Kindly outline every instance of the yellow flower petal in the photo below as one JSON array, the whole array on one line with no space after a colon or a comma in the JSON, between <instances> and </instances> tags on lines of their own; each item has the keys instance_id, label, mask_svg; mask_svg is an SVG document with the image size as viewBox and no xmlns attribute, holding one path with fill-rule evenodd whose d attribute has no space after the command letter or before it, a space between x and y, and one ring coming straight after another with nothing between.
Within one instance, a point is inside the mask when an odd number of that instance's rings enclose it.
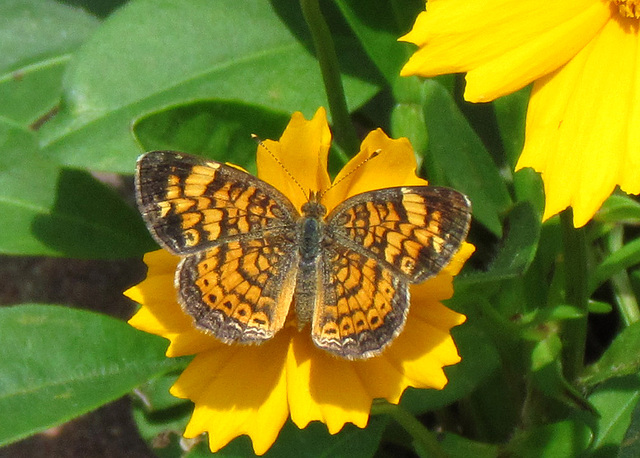
<instances>
[{"instance_id":1,"label":"yellow flower petal","mask_svg":"<svg viewBox=\"0 0 640 458\"><path fill-rule=\"evenodd\" d=\"M410 311L411 319L407 319L407 324L402 332L389 348L385 351L384 356L398 366L405 377L411 381L411 386L418 388L431 388L442 389L448 382L443 370L444 366L455 364L461 360L449 331L450 328L462 323L465 319L464 315L456 313L436 302L426 302L422 303L414 298L415 306ZM427 316L425 310L437 319ZM447 326L442 327L443 321Z\"/></svg>"},{"instance_id":2,"label":"yellow flower petal","mask_svg":"<svg viewBox=\"0 0 640 458\"><path fill-rule=\"evenodd\" d=\"M457 273L459 267L475 251L471 244L464 244L446 269L423 284L411 285L411 306L404 330L381 356L389 361L403 377L397 381L402 387L401 393L407 387L442 389L448 381L441 367L454 364L461 361L449 332L451 328L464 322L466 317L445 307L438 301L450 298L454 292L451 286L452 277L444 271ZM400 396L376 396L384 397L391 402L398 402ZM387 387L387 393L393 392ZM361 364L369 364L368 360Z\"/></svg>"},{"instance_id":3,"label":"yellow flower petal","mask_svg":"<svg viewBox=\"0 0 640 458\"><path fill-rule=\"evenodd\" d=\"M413 385L412 380L406 377L400 365L396 364L389 359L386 352L379 356L368 360L355 363L354 366L363 385L370 398L374 399L378 398L382 398L392 403L397 404L406 388Z\"/></svg>"},{"instance_id":4,"label":"yellow flower petal","mask_svg":"<svg viewBox=\"0 0 640 458\"><path fill-rule=\"evenodd\" d=\"M567 20L542 33L531 30L532 35L518 47L504 53L468 72L466 79L465 99L474 102L486 102L515 91L559 68L576 55L604 25L609 17L609 6L603 1L591 1L591 5L579 5L568 2L555 2L554 4L572 7L572 11L555 11L545 8L547 15L567 14ZM542 20L551 18L537 17ZM554 52L547 51L554 48Z\"/></svg>"},{"instance_id":5,"label":"yellow flower petal","mask_svg":"<svg viewBox=\"0 0 640 458\"><path fill-rule=\"evenodd\" d=\"M534 88L529 105L525 148L516 168L531 167L542 173L547 198L544 220L569 207L573 207L574 225L585 225L617 185L629 193L640 193L640 156L638 152L640 140L635 133L640 114L637 91L638 20L634 2L618 2L598 0L568 0L560 2L541 2L534 0L429 0L426 11L420 14L411 32L400 39L415 43L420 47L403 69L401 74L429 76L455 72L467 72L465 99L472 101L487 101L516 90L534 80Z\"/></svg>"},{"instance_id":6,"label":"yellow flower petal","mask_svg":"<svg viewBox=\"0 0 640 458\"><path fill-rule=\"evenodd\" d=\"M630 120L638 120L638 103L637 84L638 37L620 24L621 21L610 21L597 37L564 67L536 83L529 103L525 146L516 168L531 167L542 173L546 197L545 220L569 206L574 208L574 224L578 227L587 223L618 183L623 185L625 190L632 193L640 193L640 158L634 133Z\"/></svg>"},{"instance_id":7,"label":"yellow flower petal","mask_svg":"<svg viewBox=\"0 0 640 458\"><path fill-rule=\"evenodd\" d=\"M141 283L129 289L123 293L132 300L141 304L153 304L153 310L143 306L129 321L130 325L147 332L159 334L166 332L175 332L186 331L192 328L192 320L186 315L176 317L174 309L177 305L175 289L171 289L168 285L173 281L178 258L161 249L154 252L146 254L144 259L152 273ZM167 274L167 268L173 267L173 272Z\"/></svg>"},{"instance_id":8,"label":"yellow flower petal","mask_svg":"<svg viewBox=\"0 0 640 458\"><path fill-rule=\"evenodd\" d=\"M288 380L290 386L289 401L292 421L300 428L305 427L309 422L318 420L326 424L330 433L334 434L340 431L346 422L350 422L360 427L365 427L367 423L372 399L366 392L355 370L352 362L337 358L314 346L307 332L296 334L293 338L293 343L288 362L289 375Z\"/></svg>"},{"instance_id":9,"label":"yellow flower petal","mask_svg":"<svg viewBox=\"0 0 640 458\"><path fill-rule=\"evenodd\" d=\"M401 75L433 76L447 73L468 72L465 99L472 101L488 101L526 86L532 81L564 64L580 50L603 25L610 16L609 4L600 0L567 0L560 2L541 2L534 0L486 0L433 0L428 2L426 11L419 16L411 32L400 39L421 46L402 69Z\"/></svg>"},{"instance_id":10,"label":"yellow flower petal","mask_svg":"<svg viewBox=\"0 0 640 458\"><path fill-rule=\"evenodd\" d=\"M172 255L163 249L145 253L143 260L149 270L153 270L155 276L166 275L175 276L175 272L180 258Z\"/></svg>"},{"instance_id":11,"label":"yellow flower petal","mask_svg":"<svg viewBox=\"0 0 640 458\"><path fill-rule=\"evenodd\" d=\"M188 316L182 313L175 313L181 310L178 304L175 290L170 287L173 281L174 275L161 274L159 275L148 276L143 282L127 291L128 296L132 299L143 304L152 304L154 318L159 331L168 331L179 332L191 329L193 325L193 320ZM141 318L135 315L132 319L135 322Z\"/></svg>"},{"instance_id":12,"label":"yellow flower petal","mask_svg":"<svg viewBox=\"0 0 640 458\"><path fill-rule=\"evenodd\" d=\"M170 344L167 349L166 356L171 357L176 357L188 355L197 354L201 352L215 350L225 345L212 336L207 335L198 329L193 328L189 331L174 333L166 333L162 335L170 340Z\"/></svg>"},{"instance_id":13,"label":"yellow flower petal","mask_svg":"<svg viewBox=\"0 0 640 458\"><path fill-rule=\"evenodd\" d=\"M217 451L235 437L245 434L251 437L255 453L260 455L266 452L276 439L288 415L286 374L284 366L289 340L286 335L278 335L268 342L259 346L246 347L238 346L224 346L214 352L207 352L197 356L172 387L171 393L178 397L192 399L196 406L193 415L184 433L185 437L195 437L204 432L208 432L211 451Z\"/></svg>"},{"instance_id":14,"label":"yellow flower petal","mask_svg":"<svg viewBox=\"0 0 640 458\"><path fill-rule=\"evenodd\" d=\"M313 399L310 392L311 380L311 358L315 349L309 337L305 339L302 335L298 336L292 335L292 340L287 357L287 370L288 400L290 411L292 421L300 428L304 428L312 421L321 421L324 419L320 407ZM337 378L340 374L332 374Z\"/></svg>"},{"instance_id":15,"label":"yellow flower petal","mask_svg":"<svg viewBox=\"0 0 640 458\"><path fill-rule=\"evenodd\" d=\"M127 290L124 294L134 301L145 305L129 320L129 324L141 330L169 338L171 342L166 356L173 357L197 353L220 345L219 341L199 331L193 327L193 319L183 312L177 301L177 294L173 285L177 265L179 258L170 254L164 250L158 250L145 255L144 260L149 269L149 273L143 282Z\"/></svg>"},{"instance_id":16,"label":"yellow flower petal","mask_svg":"<svg viewBox=\"0 0 640 458\"><path fill-rule=\"evenodd\" d=\"M448 265L437 275L420 284L415 284L410 286L412 302L419 299L424 301L426 297L437 301L447 300L453 296L453 278L460 270L465 263L475 250L474 246L466 242L464 242L460 249L455 255Z\"/></svg>"},{"instance_id":17,"label":"yellow flower petal","mask_svg":"<svg viewBox=\"0 0 640 458\"><path fill-rule=\"evenodd\" d=\"M458 274L466 262L471 256L475 251L475 246L467 242L463 242L460 248L448 265L444 268L442 272L454 276Z\"/></svg>"},{"instance_id":18,"label":"yellow flower petal","mask_svg":"<svg viewBox=\"0 0 640 458\"><path fill-rule=\"evenodd\" d=\"M398 186L427 185L427 181L416 176L417 165L414 153L410 143L406 138L394 139L389 138L380 128L368 134L362 143L360 152L349 161L336 177L334 181L337 185L325 194L322 201L329 211L343 201L352 196L368 191ZM377 157L371 158L373 153L377 153ZM369 159L368 163L362 164Z\"/></svg>"},{"instance_id":19,"label":"yellow flower petal","mask_svg":"<svg viewBox=\"0 0 640 458\"><path fill-rule=\"evenodd\" d=\"M309 191L319 191L329 188L330 179L327 169L327 160L331 139L331 135L327 121L325 109L321 107L317 111L312 120L307 121L300 112L294 113L288 126L278 142L265 139L264 144L272 154L266 151L262 146L258 147L257 157L258 177L274 186L287 196L298 210L308 201Z\"/></svg>"}]
</instances>

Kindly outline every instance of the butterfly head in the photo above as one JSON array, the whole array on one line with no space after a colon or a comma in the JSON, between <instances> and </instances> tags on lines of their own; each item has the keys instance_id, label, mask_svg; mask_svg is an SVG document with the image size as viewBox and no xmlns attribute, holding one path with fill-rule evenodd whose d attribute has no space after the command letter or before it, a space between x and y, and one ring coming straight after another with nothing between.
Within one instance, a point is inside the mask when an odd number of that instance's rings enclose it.
<instances>
[{"instance_id":1,"label":"butterfly head","mask_svg":"<svg viewBox=\"0 0 640 458\"><path fill-rule=\"evenodd\" d=\"M326 215L327 211L325 206L320 203L320 200L322 196L322 193L315 191L309 191L308 201L304 204L301 209L304 216L317 219L322 219Z\"/></svg>"}]
</instances>

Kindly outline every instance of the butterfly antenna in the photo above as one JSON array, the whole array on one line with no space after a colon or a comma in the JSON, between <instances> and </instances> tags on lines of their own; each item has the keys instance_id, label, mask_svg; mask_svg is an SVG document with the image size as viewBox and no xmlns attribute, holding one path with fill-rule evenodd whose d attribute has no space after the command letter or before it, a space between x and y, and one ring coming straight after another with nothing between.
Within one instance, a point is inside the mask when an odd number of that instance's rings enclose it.
<instances>
[{"instance_id":1,"label":"butterfly antenna","mask_svg":"<svg viewBox=\"0 0 640 458\"><path fill-rule=\"evenodd\" d=\"M251 134L251 136L257 143L260 146L266 151L267 151L277 164L282 168L292 181L296 184L303 194L308 201L311 198L307 194L302 186L283 163L279 159L264 143L256 134Z\"/></svg>"},{"instance_id":2,"label":"butterfly antenna","mask_svg":"<svg viewBox=\"0 0 640 458\"><path fill-rule=\"evenodd\" d=\"M320 193L318 197L319 198L323 197L327 192L335 187L358 170L365 164L372 159L376 157L380 154L382 150L378 149L372 153L369 157L365 159L361 162L355 167L337 181L333 183L330 187Z\"/></svg>"}]
</instances>

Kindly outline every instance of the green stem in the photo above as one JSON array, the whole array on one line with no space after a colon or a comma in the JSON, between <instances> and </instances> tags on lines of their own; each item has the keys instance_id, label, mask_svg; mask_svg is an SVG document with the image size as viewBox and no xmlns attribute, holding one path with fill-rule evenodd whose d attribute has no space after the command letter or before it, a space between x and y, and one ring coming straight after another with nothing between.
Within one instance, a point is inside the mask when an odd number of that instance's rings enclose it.
<instances>
[{"instance_id":1,"label":"green stem","mask_svg":"<svg viewBox=\"0 0 640 458\"><path fill-rule=\"evenodd\" d=\"M336 53L330 30L320 10L318 0L299 0L304 18L310 31L321 71L333 124L333 130L337 141L348 154L353 155L359 151L360 142L350 118L343 87Z\"/></svg>"},{"instance_id":2,"label":"green stem","mask_svg":"<svg viewBox=\"0 0 640 458\"><path fill-rule=\"evenodd\" d=\"M563 326L562 338L563 342L563 366L565 370L565 376L569 381L573 381L579 376L583 369L586 340L588 311L587 248L586 236L584 228L574 228L572 212L570 208L560 214L564 252L564 263L565 279L566 301L584 313L582 318L566 321Z\"/></svg>"},{"instance_id":3,"label":"green stem","mask_svg":"<svg viewBox=\"0 0 640 458\"><path fill-rule=\"evenodd\" d=\"M628 326L640 320L640 309L628 275L626 270L622 270L611 277L611 283L613 288L615 300L620 314L625 325ZM608 239L608 249L609 253L614 253L622 247L624 243L623 237L624 233L623 225L613 228Z\"/></svg>"},{"instance_id":4,"label":"green stem","mask_svg":"<svg viewBox=\"0 0 640 458\"><path fill-rule=\"evenodd\" d=\"M375 400L372 406L371 415L384 414L391 416L399 425L403 427L411 437L422 453L426 453L428 456L438 458L446 458L447 454L441 448L434 434L430 431L410 413L398 405L392 404L382 400Z\"/></svg>"}]
</instances>

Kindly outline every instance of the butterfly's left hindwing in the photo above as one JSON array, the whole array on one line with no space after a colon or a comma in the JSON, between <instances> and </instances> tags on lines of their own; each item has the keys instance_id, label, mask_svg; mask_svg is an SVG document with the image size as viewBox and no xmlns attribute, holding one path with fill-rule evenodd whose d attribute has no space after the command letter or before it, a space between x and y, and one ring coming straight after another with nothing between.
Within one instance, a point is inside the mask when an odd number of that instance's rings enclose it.
<instances>
[{"instance_id":1,"label":"butterfly's left hindwing","mask_svg":"<svg viewBox=\"0 0 640 458\"><path fill-rule=\"evenodd\" d=\"M297 257L297 252L289 247L292 242L281 236L270 236L261 239L247 240L237 240L211 248L184 258L179 267L176 278L179 298L184 310L194 319L197 327L226 343L258 343L271 338L284 324L294 294Z\"/></svg>"},{"instance_id":2,"label":"butterfly's left hindwing","mask_svg":"<svg viewBox=\"0 0 640 458\"><path fill-rule=\"evenodd\" d=\"M157 151L144 154L138 161L136 177L137 200L143 216L154 238L164 247L174 254L184 255L244 237L258 238L268 231L294 225L298 213L288 199L272 186L241 170L215 161L169 151Z\"/></svg>"}]
</instances>

